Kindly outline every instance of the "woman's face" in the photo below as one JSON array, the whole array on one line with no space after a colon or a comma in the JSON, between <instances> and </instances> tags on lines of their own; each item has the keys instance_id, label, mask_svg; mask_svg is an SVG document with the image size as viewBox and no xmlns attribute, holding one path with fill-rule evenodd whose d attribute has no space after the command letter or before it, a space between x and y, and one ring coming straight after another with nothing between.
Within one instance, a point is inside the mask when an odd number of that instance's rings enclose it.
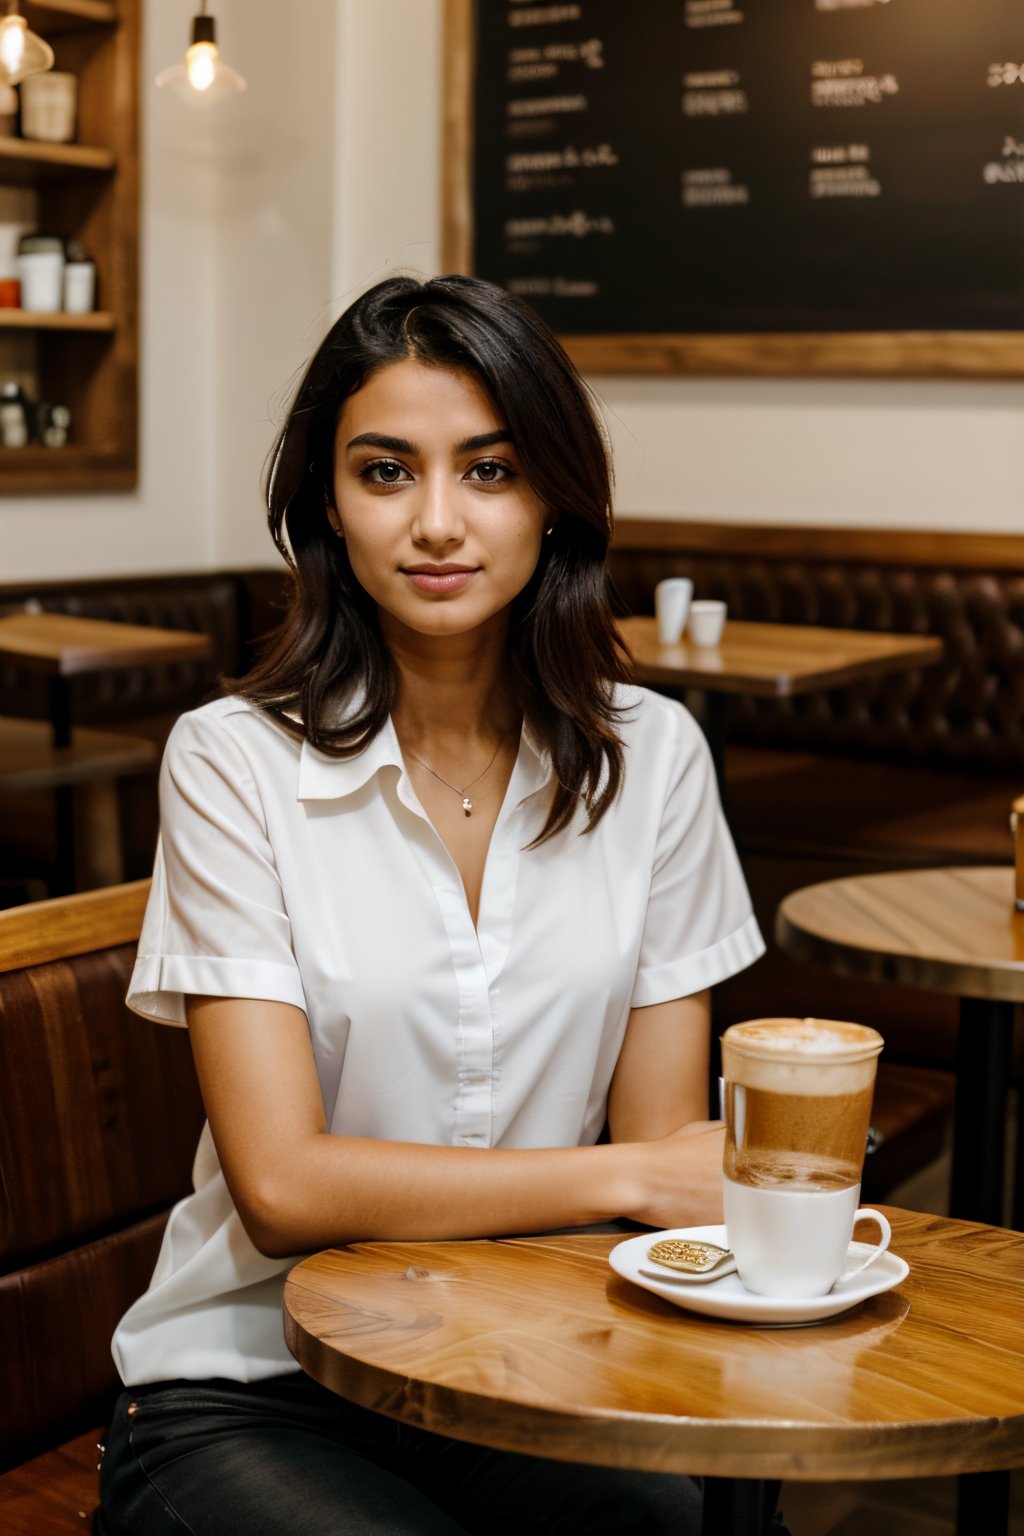
<instances>
[{"instance_id":1,"label":"woman's face","mask_svg":"<svg viewBox=\"0 0 1024 1536\"><path fill-rule=\"evenodd\" d=\"M486 391L472 374L407 358L379 369L343 408L336 431L333 524L344 537L353 574L377 604L384 633L396 638L402 629L437 637L461 635L506 623L509 604L530 580L538 561L545 520L545 509L525 479L515 443Z\"/></svg>"}]
</instances>

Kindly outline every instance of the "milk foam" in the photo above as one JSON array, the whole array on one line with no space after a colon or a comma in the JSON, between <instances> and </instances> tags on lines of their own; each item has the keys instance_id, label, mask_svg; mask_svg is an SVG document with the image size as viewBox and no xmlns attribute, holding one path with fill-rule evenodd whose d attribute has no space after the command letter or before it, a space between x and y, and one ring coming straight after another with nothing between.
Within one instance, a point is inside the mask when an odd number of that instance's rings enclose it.
<instances>
[{"instance_id":1,"label":"milk foam","mask_svg":"<svg viewBox=\"0 0 1024 1536\"><path fill-rule=\"evenodd\" d=\"M731 1081L772 1093L827 1097L857 1093L874 1084L877 1057L883 1045L882 1037L872 1029L849 1022L817 1019L776 1018L750 1021L732 1026L723 1033L721 1044L724 1075Z\"/></svg>"}]
</instances>

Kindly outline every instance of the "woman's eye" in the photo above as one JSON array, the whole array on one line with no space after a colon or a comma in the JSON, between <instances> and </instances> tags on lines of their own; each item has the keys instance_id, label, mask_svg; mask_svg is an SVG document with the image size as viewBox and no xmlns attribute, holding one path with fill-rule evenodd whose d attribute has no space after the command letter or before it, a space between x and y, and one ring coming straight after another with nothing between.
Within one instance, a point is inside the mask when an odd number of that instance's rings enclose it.
<instances>
[{"instance_id":1,"label":"woman's eye","mask_svg":"<svg viewBox=\"0 0 1024 1536\"><path fill-rule=\"evenodd\" d=\"M407 476L404 467L398 461L388 460L379 460L367 464L358 472L361 479L371 484L394 486Z\"/></svg>"},{"instance_id":2,"label":"woman's eye","mask_svg":"<svg viewBox=\"0 0 1024 1536\"><path fill-rule=\"evenodd\" d=\"M472 466L467 477L476 479L480 484L494 485L510 480L515 477L517 472L510 466L498 460L484 460Z\"/></svg>"}]
</instances>

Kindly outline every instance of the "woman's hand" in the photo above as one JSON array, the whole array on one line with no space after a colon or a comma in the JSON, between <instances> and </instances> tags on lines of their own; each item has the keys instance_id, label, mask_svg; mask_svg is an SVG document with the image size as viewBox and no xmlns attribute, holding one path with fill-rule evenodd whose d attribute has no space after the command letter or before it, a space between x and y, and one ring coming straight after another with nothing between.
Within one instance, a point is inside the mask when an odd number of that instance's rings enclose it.
<instances>
[{"instance_id":1,"label":"woman's hand","mask_svg":"<svg viewBox=\"0 0 1024 1536\"><path fill-rule=\"evenodd\" d=\"M617 1149L626 1154L627 1177L636 1181L633 1196L627 1196L630 1208L621 1213L656 1228L717 1224L723 1221L722 1188L725 1131L720 1121L698 1121L657 1140L626 1144Z\"/></svg>"}]
</instances>

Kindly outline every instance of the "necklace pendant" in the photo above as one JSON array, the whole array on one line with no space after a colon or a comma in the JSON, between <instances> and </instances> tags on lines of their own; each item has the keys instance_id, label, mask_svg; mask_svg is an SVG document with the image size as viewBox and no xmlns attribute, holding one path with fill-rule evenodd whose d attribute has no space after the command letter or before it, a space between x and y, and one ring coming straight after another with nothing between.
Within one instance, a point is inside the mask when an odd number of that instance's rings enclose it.
<instances>
[{"instance_id":1,"label":"necklace pendant","mask_svg":"<svg viewBox=\"0 0 1024 1536\"><path fill-rule=\"evenodd\" d=\"M473 811L472 803L468 796L464 796L462 802L463 809L466 816L469 817Z\"/></svg>"}]
</instances>

